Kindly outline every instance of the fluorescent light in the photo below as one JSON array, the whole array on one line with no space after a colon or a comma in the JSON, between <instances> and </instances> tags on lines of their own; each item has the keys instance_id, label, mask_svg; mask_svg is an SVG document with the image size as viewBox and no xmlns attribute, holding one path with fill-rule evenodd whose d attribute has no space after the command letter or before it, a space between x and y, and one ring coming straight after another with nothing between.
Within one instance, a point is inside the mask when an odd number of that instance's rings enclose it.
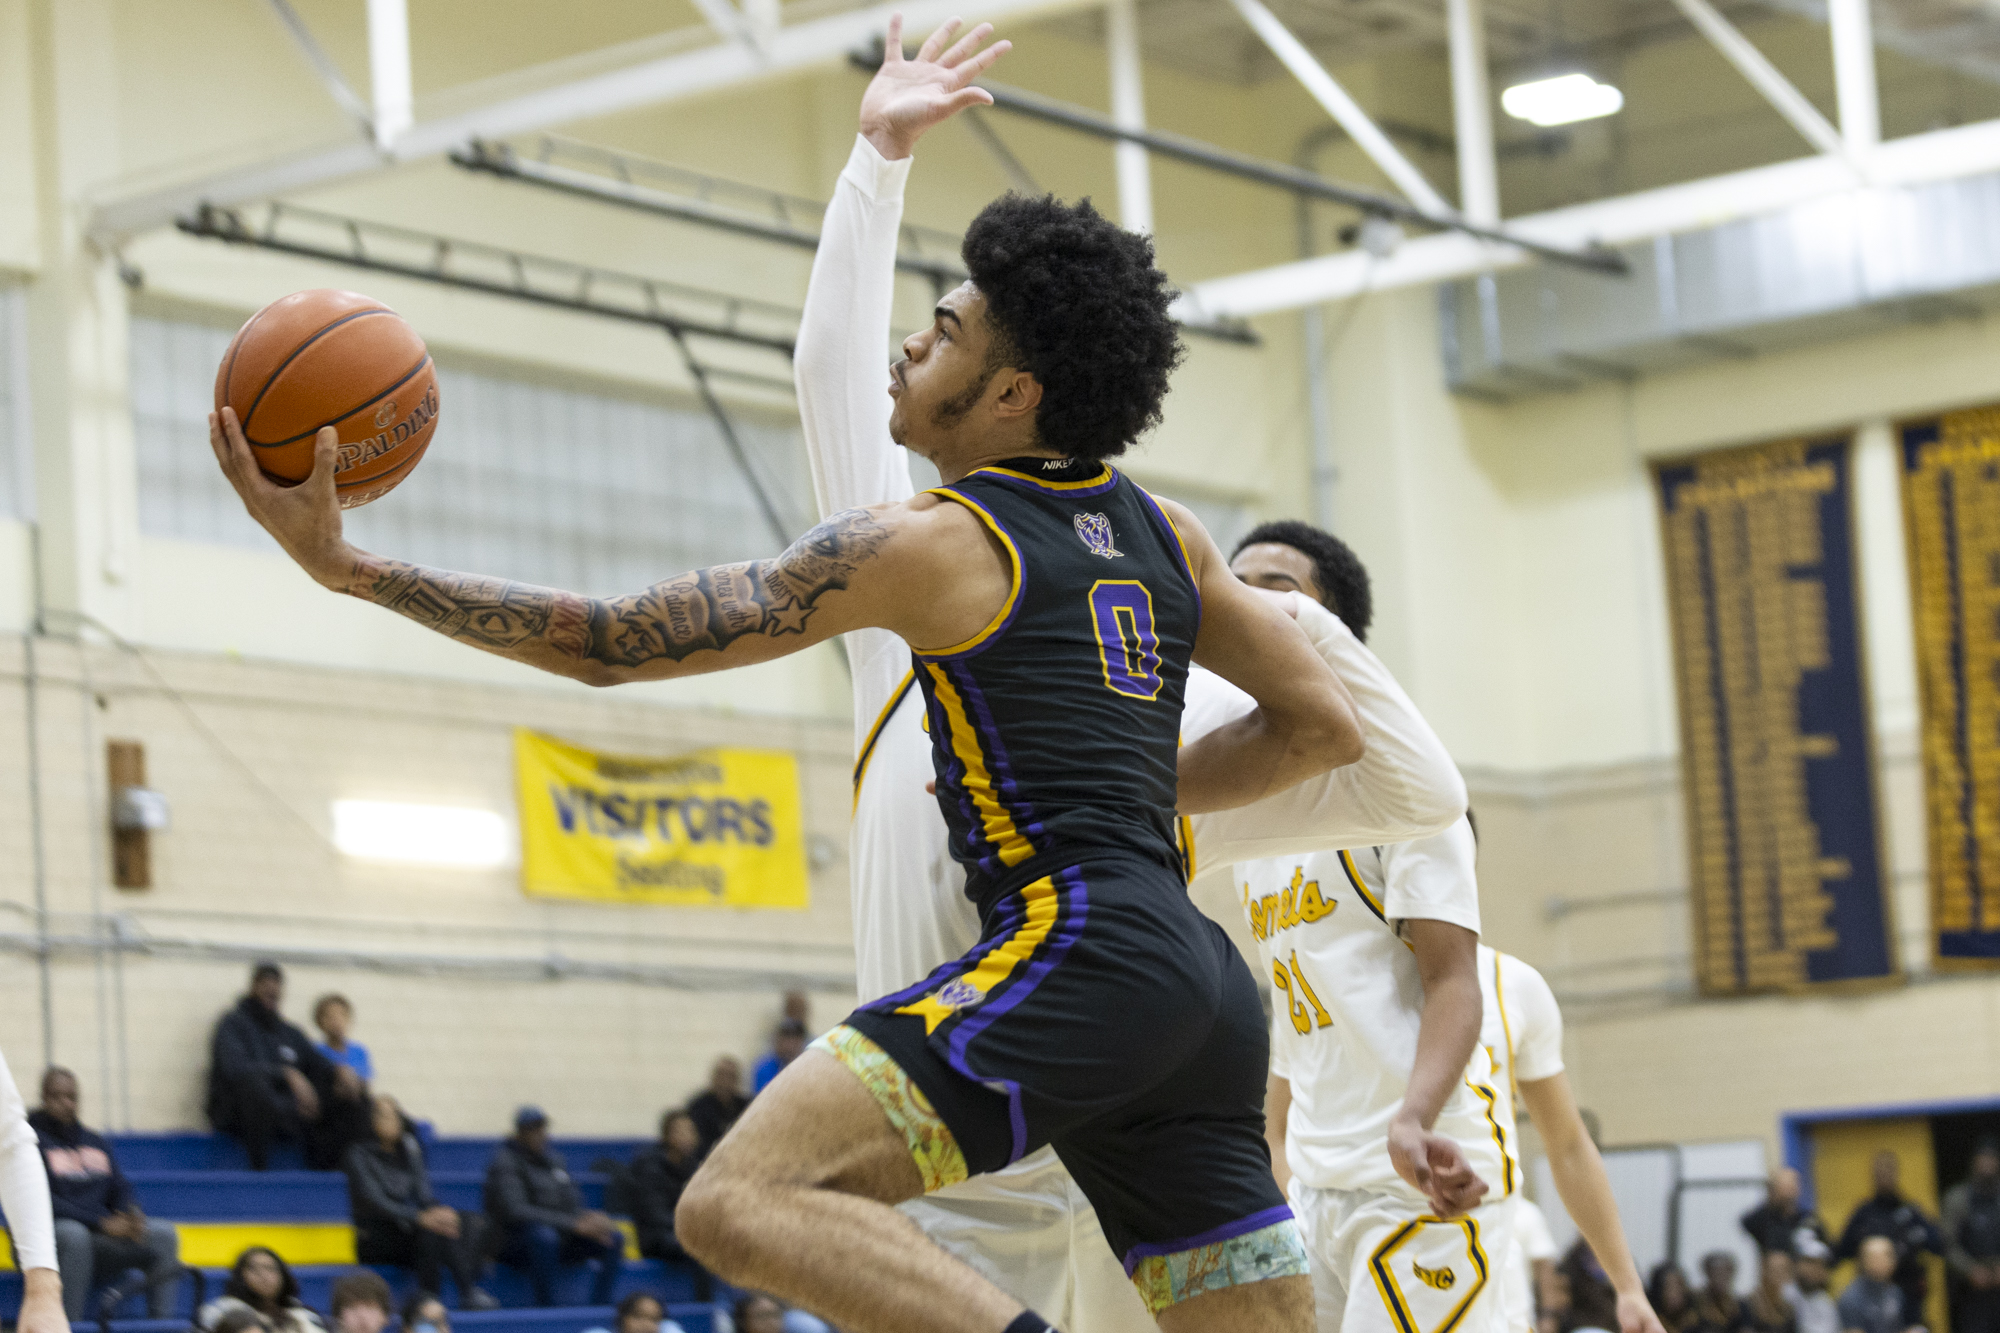
<instances>
[{"instance_id":1,"label":"fluorescent light","mask_svg":"<svg viewBox=\"0 0 2000 1333\"><path fill-rule=\"evenodd\" d=\"M493 867L507 863L511 850L507 823L499 814L482 809L361 800L341 800L333 802L334 842L341 852L357 858L462 867Z\"/></svg>"},{"instance_id":2,"label":"fluorescent light","mask_svg":"<svg viewBox=\"0 0 2000 1333\"><path fill-rule=\"evenodd\" d=\"M1614 114L1623 107L1623 93L1614 86L1598 83L1588 74L1572 73L1511 86L1501 96L1502 108L1511 116L1545 128Z\"/></svg>"}]
</instances>

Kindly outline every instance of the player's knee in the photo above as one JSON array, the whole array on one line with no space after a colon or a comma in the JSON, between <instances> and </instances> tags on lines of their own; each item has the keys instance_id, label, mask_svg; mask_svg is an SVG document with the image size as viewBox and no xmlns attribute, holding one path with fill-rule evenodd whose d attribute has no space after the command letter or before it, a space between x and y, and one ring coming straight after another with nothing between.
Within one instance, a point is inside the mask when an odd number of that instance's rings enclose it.
<instances>
[{"instance_id":1,"label":"player's knee","mask_svg":"<svg viewBox=\"0 0 2000 1333\"><path fill-rule=\"evenodd\" d=\"M674 1236L687 1252L713 1272L726 1278L741 1259L754 1229L745 1225L749 1208L742 1189L727 1173L711 1164L700 1169L686 1187L675 1209Z\"/></svg>"}]
</instances>

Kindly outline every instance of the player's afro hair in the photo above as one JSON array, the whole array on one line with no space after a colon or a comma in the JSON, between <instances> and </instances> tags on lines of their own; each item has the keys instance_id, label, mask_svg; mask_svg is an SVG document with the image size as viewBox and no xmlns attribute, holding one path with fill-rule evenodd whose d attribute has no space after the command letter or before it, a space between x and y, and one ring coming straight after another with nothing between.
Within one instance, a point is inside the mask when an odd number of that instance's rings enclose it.
<instances>
[{"instance_id":1,"label":"player's afro hair","mask_svg":"<svg viewBox=\"0 0 2000 1333\"><path fill-rule=\"evenodd\" d=\"M961 254L972 280L984 296L995 337L989 367L1013 366L1033 374L1044 390L1035 421L1041 443L1075 457L1099 459L1118 456L1160 419L1170 376L1185 354L1177 328L1167 312L1174 293L1155 263L1151 239L1123 229L1099 214L1087 199L1068 206L1051 195L1034 198L1009 193L984 208L965 234Z\"/></svg>"},{"instance_id":2,"label":"player's afro hair","mask_svg":"<svg viewBox=\"0 0 2000 1333\"><path fill-rule=\"evenodd\" d=\"M1240 540L1231 554L1232 560L1248 546L1268 543L1289 546L1307 556L1313 563L1315 580L1331 607L1360 641L1365 642L1372 617L1372 595L1369 574L1348 544L1331 534L1298 520L1283 520L1260 524Z\"/></svg>"}]
</instances>

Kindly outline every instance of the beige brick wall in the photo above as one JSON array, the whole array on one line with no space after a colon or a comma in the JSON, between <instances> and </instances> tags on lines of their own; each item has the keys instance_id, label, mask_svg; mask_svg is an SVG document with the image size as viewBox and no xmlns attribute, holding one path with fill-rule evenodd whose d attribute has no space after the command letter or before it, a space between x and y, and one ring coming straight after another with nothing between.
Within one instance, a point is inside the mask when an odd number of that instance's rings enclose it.
<instances>
[{"instance_id":1,"label":"beige brick wall","mask_svg":"<svg viewBox=\"0 0 2000 1333\"><path fill-rule=\"evenodd\" d=\"M83 942L58 948L51 962L54 1055L82 1075L93 1120L143 1129L198 1125L209 1027L244 986L243 950L338 950L342 959L292 965L287 1013L303 1023L314 995L337 987L358 1005L357 1036L373 1048L382 1085L449 1132L498 1132L517 1102L540 1102L567 1133L639 1133L702 1082L716 1053L760 1054L784 985L813 988L816 1018L830 1024L854 1001L845 849L851 740L848 725L664 707L605 692L553 692L155 652L144 661L109 646L91 648L37 641L40 792L51 934ZM800 756L806 832L833 855L812 877L812 908L802 912L554 904L522 896L516 870L466 871L365 864L339 856L328 841L332 799L367 797L514 810L511 728L524 725L602 748L665 755L716 743L788 749ZM41 1009L32 943L35 882L28 763L0 767L0 976L0 1043L25 1082L42 1059ZM108 885L103 745L108 736L145 743L149 781L172 801L174 828L153 838L155 888L127 894ZM27 749L24 643L0 642L0 746L19 756ZM120 956L90 949L92 913L119 913L150 948ZM561 976L563 961L646 970L647 979ZM428 972L394 960L412 954L444 960Z\"/></svg>"}]
</instances>

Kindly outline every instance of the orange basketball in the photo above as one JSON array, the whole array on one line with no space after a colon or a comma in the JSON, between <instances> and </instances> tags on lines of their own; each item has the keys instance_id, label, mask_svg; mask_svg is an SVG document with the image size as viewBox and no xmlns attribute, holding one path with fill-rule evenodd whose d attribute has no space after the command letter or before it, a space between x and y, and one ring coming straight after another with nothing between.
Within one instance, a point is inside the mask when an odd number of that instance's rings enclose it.
<instances>
[{"instance_id":1,"label":"orange basketball","mask_svg":"<svg viewBox=\"0 0 2000 1333\"><path fill-rule=\"evenodd\" d=\"M340 506L355 507L384 495L410 474L430 443L437 421L439 398L435 369L424 343L411 326L381 302L353 292L317 288L283 297L254 314L234 337L219 368L215 386L215 407L232 406L266 476L293 484L311 475L315 435L325 425L337 428L340 447L335 471Z\"/></svg>"}]
</instances>

